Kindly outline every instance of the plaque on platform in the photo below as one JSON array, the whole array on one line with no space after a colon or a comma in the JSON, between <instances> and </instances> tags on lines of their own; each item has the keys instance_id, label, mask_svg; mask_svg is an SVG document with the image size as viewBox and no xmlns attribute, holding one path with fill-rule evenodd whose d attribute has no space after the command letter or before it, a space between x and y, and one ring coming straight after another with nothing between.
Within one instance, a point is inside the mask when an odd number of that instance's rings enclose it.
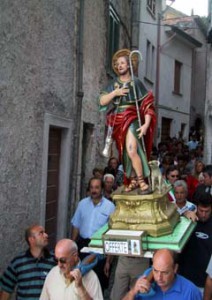
<instances>
[{"instance_id":1,"label":"plaque on platform","mask_svg":"<svg viewBox=\"0 0 212 300\"><path fill-rule=\"evenodd\" d=\"M142 237L147 234L143 231L123 230L108 230L103 236L103 241L104 253L107 254L115 255L132 256L143 256Z\"/></svg>"}]
</instances>

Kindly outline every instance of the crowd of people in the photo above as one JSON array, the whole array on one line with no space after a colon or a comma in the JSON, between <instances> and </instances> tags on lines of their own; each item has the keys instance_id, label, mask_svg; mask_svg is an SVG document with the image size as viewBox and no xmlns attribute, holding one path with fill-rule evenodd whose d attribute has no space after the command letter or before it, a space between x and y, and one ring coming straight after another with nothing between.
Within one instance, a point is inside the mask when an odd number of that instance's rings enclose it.
<instances>
[{"instance_id":1,"label":"crowd of people","mask_svg":"<svg viewBox=\"0 0 212 300\"><path fill-rule=\"evenodd\" d=\"M108 292L108 284L112 277L112 288L107 299L116 300L142 299L142 293L154 292L150 296L144 295L148 299L161 299L165 293L168 299L174 299L175 295L178 299L197 299L212 300L212 292L211 258L212 250L212 165L204 165L202 154L199 150L199 146L187 152L187 145L181 142L179 148L177 139L173 144L169 144L171 151L165 143L160 143L157 153L155 148L152 153L153 159L157 159L160 163L160 169L165 182L173 187L167 195L169 201L173 202L179 214L188 218L197 223L196 227L182 252L176 261L175 253L167 249L163 249L156 252L152 260L142 257L138 258L119 256L118 258L110 256L102 258L89 270L82 276L80 268L78 268L79 262L85 258L87 254L79 252L83 247L87 247L93 234L101 227L108 222L110 215L115 211L115 203L113 203L112 194L117 188L123 184L123 168L115 157L110 158L106 167L102 169L98 167L93 168L93 175L88 184L87 197L81 200L71 220L72 228L70 238L61 240L56 244L54 253L48 250L48 237L43 227L37 224L29 227L25 233L25 238L29 247L27 251L14 258L1 277L1 300L9 300L12 294L16 289L17 299L39 299L43 300L66 299L94 299L99 300L104 299L104 294ZM110 273L112 265L115 264L115 272ZM152 276L153 285L148 278L150 272ZM173 152L173 148L181 150ZM201 174L203 179L199 179Z\"/></svg>"}]
</instances>

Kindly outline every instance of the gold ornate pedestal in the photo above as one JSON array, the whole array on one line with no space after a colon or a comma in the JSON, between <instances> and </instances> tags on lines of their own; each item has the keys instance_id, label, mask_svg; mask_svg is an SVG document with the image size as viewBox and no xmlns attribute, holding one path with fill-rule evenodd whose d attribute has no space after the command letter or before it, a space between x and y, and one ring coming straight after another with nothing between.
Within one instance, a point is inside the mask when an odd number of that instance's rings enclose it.
<instances>
[{"instance_id":1,"label":"gold ornate pedestal","mask_svg":"<svg viewBox=\"0 0 212 300\"><path fill-rule=\"evenodd\" d=\"M112 229L137 230L142 230L147 232L150 236L156 237L172 233L175 226L179 220L179 215L174 205L168 200L167 193L170 189L169 187L160 194L155 191L154 193L146 195L139 195L139 189L129 193L124 193L121 186L113 195L113 199L116 204L116 209L114 213L111 217L109 223L109 227Z\"/></svg>"}]
</instances>

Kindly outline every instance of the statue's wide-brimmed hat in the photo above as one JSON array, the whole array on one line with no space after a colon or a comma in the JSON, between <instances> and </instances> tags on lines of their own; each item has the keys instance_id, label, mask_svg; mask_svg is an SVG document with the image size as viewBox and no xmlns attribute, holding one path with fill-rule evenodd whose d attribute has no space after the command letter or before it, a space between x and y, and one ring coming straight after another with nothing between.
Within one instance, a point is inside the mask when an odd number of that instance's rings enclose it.
<instances>
[{"instance_id":1,"label":"statue's wide-brimmed hat","mask_svg":"<svg viewBox=\"0 0 212 300\"><path fill-rule=\"evenodd\" d=\"M117 59L121 57L127 57L129 60L129 58L131 51L128 49L120 49L122 50L118 50L113 56L112 61L112 67L114 72L118 75L119 75L117 68ZM138 56L136 53L132 55L131 60L134 73L135 72L137 72L139 60L138 57Z\"/></svg>"}]
</instances>

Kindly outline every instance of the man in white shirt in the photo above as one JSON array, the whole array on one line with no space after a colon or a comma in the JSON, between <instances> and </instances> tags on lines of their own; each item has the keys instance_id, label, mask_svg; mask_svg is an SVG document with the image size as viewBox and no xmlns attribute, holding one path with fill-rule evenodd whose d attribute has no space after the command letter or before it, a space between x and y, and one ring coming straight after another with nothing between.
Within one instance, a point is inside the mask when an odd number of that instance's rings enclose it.
<instances>
[{"instance_id":1,"label":"man in white shirt","mask_svg":"<svg viewBox=\"0 0 212 300\"><path fill-rule=\"evenodd\" d=\"M41 295L40 300L82 300L90 300L94 299L103 300L102 292L99 281L94 271L91 270L83 276L77 266L80 262L78 256L78 250L77 246L75 242L69 239L61 239L57 244L55 248L55 258L58 263L58 265L51 270L47 276L44 285Z\"/></svg>"},{"instance_id":2,"label":"man in white shirt","mask_svg":"<svg viewBox=\"0 0 212 300\"><path fill-rule=\"evenodd\" d=\"M188 201L187 202L186 196L187 198L188 190L187 183L183 180L178 180L174 182L174 193L176 201L175 203L177 208L178 213L182 216L186 216L186 217L195 221L198 219L196 213L196 209L197 211L196 205Z\"/></svg>"}]
</instances>

